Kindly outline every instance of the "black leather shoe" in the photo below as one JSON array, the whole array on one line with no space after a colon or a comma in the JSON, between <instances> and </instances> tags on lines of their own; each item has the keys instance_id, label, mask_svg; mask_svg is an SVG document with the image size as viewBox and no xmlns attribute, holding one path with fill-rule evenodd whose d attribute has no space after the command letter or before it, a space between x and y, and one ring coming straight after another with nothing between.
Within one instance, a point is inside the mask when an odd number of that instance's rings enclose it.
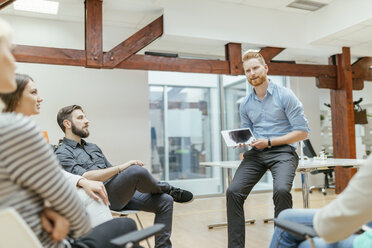
<instances>
[{"instance_id":1,"label":"black leather shoe","mask_svg":"<svg viewBox=\"0 0 372 248\"><path fill-rule=\"evenodd\" d=\"M180 188L171 187L171 189L169 193L170 197L171 195L173 199L175 202L181 203L185 203L190 202L193 200L193 194L189 191L180 189Z\"/></svg>"}]
</instances>

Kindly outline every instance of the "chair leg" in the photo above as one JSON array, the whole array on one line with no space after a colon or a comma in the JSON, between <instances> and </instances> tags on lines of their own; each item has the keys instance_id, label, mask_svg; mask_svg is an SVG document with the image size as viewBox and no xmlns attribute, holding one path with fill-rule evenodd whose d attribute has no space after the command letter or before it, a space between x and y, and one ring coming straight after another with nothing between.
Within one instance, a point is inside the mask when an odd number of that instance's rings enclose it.
<instances>
[{"instance_id":1,"label":"chair leg","mask_svg":"<svg viewBox=\"0 0 372 248\"><path fill-rule=\"evenodd\" d=\"M327 187L325 187L321 188L321 190L323 195L327 195L326 188Z\"/></svg>"},{"instance_id":2,"label":"chair leg","mask_svg":"<svg viewBox=\"0 0 372 248\"><path fill-rule=\"evenodd\" d=\"M135 213L135 215L139 224L142 230L143 229L144 229L143 225L138 215L138 213ZM148 246L148 248L151 248L151 245L148 239L146 239L146 242Z\"/></svg>"}]
</instances>

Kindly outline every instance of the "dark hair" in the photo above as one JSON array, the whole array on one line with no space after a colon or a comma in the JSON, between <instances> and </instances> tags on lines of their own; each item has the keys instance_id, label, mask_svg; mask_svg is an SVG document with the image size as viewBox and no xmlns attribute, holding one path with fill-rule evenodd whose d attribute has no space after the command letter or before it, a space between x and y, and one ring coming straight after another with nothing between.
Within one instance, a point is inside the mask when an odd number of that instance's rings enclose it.
<instances>
[{"instance_id":1,"label":"dark hair","mask_svg":"<svg viewBox=\"0 0 372 248\"><path fill-rule=\"evenodd\" d=\"M22 74L16 73L15 76L17 87L16 91L6 94L0 94L0 99L4 102L5 106L5 107L2 112L11 112L15 111L17 105L22 95L27 84L31 81L33 81L33 79L29 76L25 74Z\"/></svg>"},{"instance_id":2,"label":"dark hair","mask_svg":"<svg viewBox=\"0 0 372 248\"><path fill-rule=\"evenodd\" d=\"M78 105L69 105L71 106L62 107L64 108L60 109L57 115L57 122L60 127L65 134L65 126L63 125L63 121L66 120L72 121L71 120L71 115L73 111L78 109L82 111L83 111L82 107Z\"/></svg>"}]
</instances>

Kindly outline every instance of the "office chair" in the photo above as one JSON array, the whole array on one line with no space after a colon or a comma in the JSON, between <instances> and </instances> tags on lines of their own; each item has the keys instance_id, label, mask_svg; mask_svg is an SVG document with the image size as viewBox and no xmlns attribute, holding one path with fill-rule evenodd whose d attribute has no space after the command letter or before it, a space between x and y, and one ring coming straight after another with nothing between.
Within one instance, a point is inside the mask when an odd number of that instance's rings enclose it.
<instances>
[{"instance_id":1,"label":"office chair","mask_svg":"<svg viewBox=\"0 0 372 248\"><path fill-rule=\"evenodd\" d=\"M311 186L309 189L309 193L312 193L313 189L317 188L322 191L323 195L327 195L326 189L329 188L334 188L333 179L333 173L334 169L332 168L328 168L330 169L322 170L315 170L311 172L310 173L314 175L316 174L323 173L324 175L324 184L320 186ZM315 152L309 139L307 139L303 141L303 149L304 155L305 155L310 158L317 157L316 152Z\"/></svg>"},{"instance_id":2,"label":"office chair","mask_svg":"<svg viewBox=\"0 0 372 248\"><path fill-rule=\"evenodd\" d=\"M128 217L129 214L133 214L135 215L137 220L139 224L141 229L144 230L144 227L140 219L138 213L141 211L139 210L124 210L118 211L110 210L112 215L114 216L123 217ZM151 248L151 245L148 239L146 237L146 241L148 248Z\"/></svg>"}]
</instances>

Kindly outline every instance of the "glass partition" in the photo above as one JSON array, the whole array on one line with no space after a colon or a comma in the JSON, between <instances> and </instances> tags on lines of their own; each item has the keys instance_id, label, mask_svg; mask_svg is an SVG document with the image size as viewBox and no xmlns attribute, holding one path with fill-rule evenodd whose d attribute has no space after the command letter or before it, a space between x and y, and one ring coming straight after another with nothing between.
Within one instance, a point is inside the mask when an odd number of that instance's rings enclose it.
<instances>
[{"instance_id":1,"label":"glass partition","mask_svg":"<svg viewBox=\"0 0 372 248\"><path fill-rule=\"evenodd\" d=\"M221 160L219 96L218 85L218 75L207 75L166 72L150 72L149 77L150 118L151 122L151 147L152 173L162 180L170 182L174 186L186 188L193 191L195 195L222 193L221 181L221 169L200 166L199 162Z\"/></svg>"}]
</instances>

